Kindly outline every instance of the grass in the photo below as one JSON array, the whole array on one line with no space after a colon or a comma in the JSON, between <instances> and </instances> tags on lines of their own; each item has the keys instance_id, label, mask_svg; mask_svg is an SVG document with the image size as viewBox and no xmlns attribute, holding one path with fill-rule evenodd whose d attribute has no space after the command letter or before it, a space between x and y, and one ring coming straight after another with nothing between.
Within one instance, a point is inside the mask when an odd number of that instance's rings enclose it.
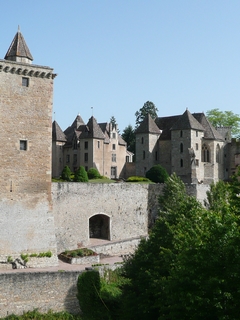
<instances>
[{"instance_id":1,"label":"grass","mask_svg":"<svg viewBox=\"0 0 240 320\"><path fill-rule=\"evenodd\" d=\"M41 313L36 310L35 310L24 313L23 315L15 315L13 314L8 316L4 318L0 318L2 320L83 320L84 318L79 315L73 315L67 312L55 312L49 311L48 313L44 314Z\"/></svg>"}]
</instances>

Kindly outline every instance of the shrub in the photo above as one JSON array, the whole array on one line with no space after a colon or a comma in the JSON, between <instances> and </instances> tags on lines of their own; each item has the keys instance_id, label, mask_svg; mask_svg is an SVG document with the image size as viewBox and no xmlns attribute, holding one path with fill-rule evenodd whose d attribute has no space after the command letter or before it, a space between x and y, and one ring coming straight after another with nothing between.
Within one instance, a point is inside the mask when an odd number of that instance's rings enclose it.
<instances>
[{"instance_id":1,"label":"shrub","mask_svg":"<svg viewBox=\"0 0 240 320\"><path fill-rule=\"evenodd\" d=\"M133 176L129 177L126 181L127 182L150 182L149 179L148 179L144 177Z\"/></svg>"},{"instance_id":2,"label":"shrub","mask_svg":"<svg viewBox=\"0 0 240 320\"><path fill-rule=\"evenodd\" d=\"M96 168L90 168L87 172L88 178L91 179L100 179L101 177L101 176Z\"/></svg>"},{"instance_id":3,"label":"shrub","mask_svg":"<svg viewBox=\"0 0 240 320\"><path fill-rule=\"evenodd\" d=\"M74 175L74 181L77 182L88 182L88 176L86 171L84 167L82 166L80 166L77 170Z\"/></svg>"},{"instance_id":4,"label":"shrub","mask_svg":"<svg viewBox=\"0 0 240 320\"><path fill-rule=\"evenodd\" d=\"M63 170L61 176L62 179L67 181L71 181L71 175L72 173L69 167L66 165Z\"/></svg>"},{"instance_id":5,"label":"shrub","mask_svg":"<svg viewBox=\"0 0 240 320\"><path fill-rule=\"evenodd\" d=\"M146 172L146 178L147 178L156 183L164 183L167 179L169 176L165 168L164 168L160 165L155 165Z\"/></svg>"}]
</instances>

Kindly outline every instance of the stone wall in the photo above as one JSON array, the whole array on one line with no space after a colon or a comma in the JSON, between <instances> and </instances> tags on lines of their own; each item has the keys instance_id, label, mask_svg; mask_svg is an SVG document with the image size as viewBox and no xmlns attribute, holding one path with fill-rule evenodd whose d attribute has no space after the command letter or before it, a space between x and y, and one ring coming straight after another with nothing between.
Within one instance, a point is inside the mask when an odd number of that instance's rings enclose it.
<instances>
[{"instance_id":1,"label":"stone wall","mask_svg":"<svg viewBox=\"0 0 240 320\"><path fill-rule=\"evenodd\" d=\"M78 277L81 272L73 271L69 272L67 271L63 272L59 271L57 272L48 272L28 273L24 272L20 273L6 273L0 274L0 317L4 317L13 313L19 315L24 312L33 310L37 308L39 312L45 313L49 310L57 312L65 310L72 313L80 313L80 308L76 297L77 291L77 281Z\"/></svg>"}]
</instances>

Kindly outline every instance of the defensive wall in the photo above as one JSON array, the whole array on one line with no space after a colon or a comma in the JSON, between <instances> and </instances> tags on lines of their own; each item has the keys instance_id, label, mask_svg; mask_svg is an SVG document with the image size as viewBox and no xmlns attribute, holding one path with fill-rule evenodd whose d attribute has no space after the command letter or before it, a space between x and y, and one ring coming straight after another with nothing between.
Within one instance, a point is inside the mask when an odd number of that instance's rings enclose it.
<instances>
[{"instance_id":1,"label":"defensive wall","mask_svg":"<svg viewBox=\"0 0 240 320\"><path fill-rule=\"evenodd\" d=\"M74 249L80 246L84 246L89 245L91 232L91 217L106 217L106 220L96 221L96 228L99 223L103 225L98 228L105 228L104 236L106 240L115 241L120 241L147 235L155 220L158 212L158 200L163 188L163 184L147 184L125 183L99 184L83 183L63 183L52 183L52 190L53 212L58 253L68 249ZM202 202L206 197L206 193L208 186L202 184L198 185L186 185L188 194L196 197Z\"/></svg>"},{"instance_id":2,"label":"defensive wall","mask_svg":"<svg viewBox=\"0 0 240 320\"><path fill-rule=\"evenodd\" d=\"M58 254L66 249L73 249L80 245L86 245L90 242L89 231L89 222L92 216L100 214L109 217L109 249L105 254L116 254L123 249L128 250L124 243L129 243L132 247L136 246L136 239L147 234L156 217L158 210L158 198L164 185L160 184L151 185L145 184L115 183L111 184L71 183L52 183L52 191L53 215L48 218L55 223L55 234L51 237L56 237ZM42 312L47 312L48 310L78 312L80 310L76 296L77 290L77 279L80 272L73 271L57 272L30 272L10 273L0 270L0 318L12 313L21 314L25 311L37 309ZM24 230L24 218L26 222L26 227L29 231L28 223L30 211L26 213L17 209L12 218L10 214L4 218L8 219L10 225L21 222L20 227ZM188 194L195 196L202 202L206 197L206 192L210 186L202 185L186 185ZM39 225L42 225L41 213L38 209ZM30 237L19 241L27 241L32 242ZM15 238L18 234L16 225L15 232ZM37 231L38 223L33 226ZM2 210L2 206L0 211L3 218ZM42 239L38 238L40 244ZM36 215L34 220L38 219Z\"/></svg>"}]
</instances>

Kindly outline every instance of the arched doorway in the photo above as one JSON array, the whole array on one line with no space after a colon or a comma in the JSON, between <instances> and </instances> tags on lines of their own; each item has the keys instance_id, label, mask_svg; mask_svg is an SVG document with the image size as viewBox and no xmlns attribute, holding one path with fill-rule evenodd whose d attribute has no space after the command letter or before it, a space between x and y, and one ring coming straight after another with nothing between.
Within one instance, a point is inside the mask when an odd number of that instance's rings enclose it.
<instances>
[{"instance_id":1,"label":"arched doorway","mask_svg":"<svg viewBox=\"0 0 240 320\"><path fill-rule=\"evenodd\" d=\"M89 238L97 238L106 240L110 240L110 217L107 216L103 214L99 214L92 216L89 220Z\"/></svg>"}]
</instances>

